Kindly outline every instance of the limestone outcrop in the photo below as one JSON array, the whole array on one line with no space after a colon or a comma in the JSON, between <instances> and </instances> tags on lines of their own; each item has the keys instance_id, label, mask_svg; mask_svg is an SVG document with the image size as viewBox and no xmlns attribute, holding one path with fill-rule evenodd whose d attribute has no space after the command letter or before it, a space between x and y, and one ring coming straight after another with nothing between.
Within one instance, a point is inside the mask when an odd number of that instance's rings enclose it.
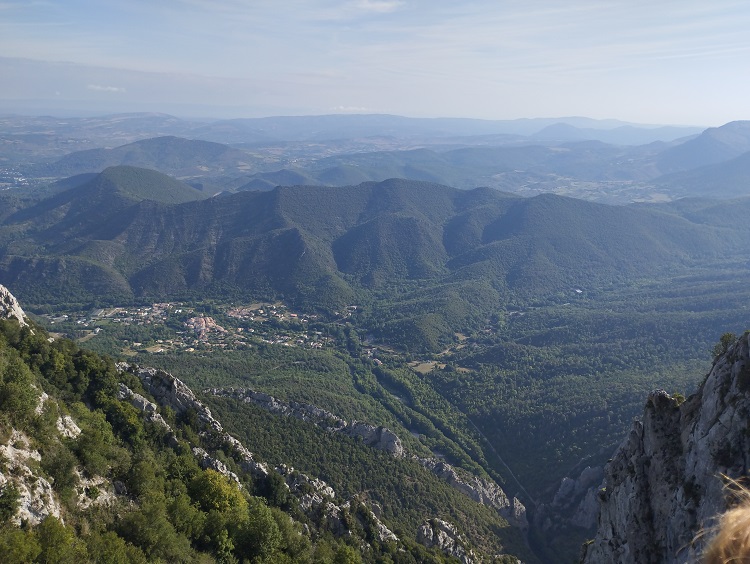
<instances>
[{"instance_id":1,"label":"limestone outcrop","mask_svg":"<svg viewBox=\"0 0 750 564\"><path fill-rule=\"evenodd\" d=\"M716 514L726 509L723 475L735 478L746 475L750 466L750 437L747 431L750 424L750 335L746 333L723 354L717 357L709 374L696 393L683 402L661 390L649 394L642 419L635 421L631 430L605 469L604 485L599 494L601 509L596 537L585 549L585 562L592 564L602 562L675 564L693 561L702 549L703 538L695 538L699 531L710 526Z\"/></svg>"},{"instance_id":2,"label":"limestone outcrop","mask_svg":"<svg viewBox=\"0 0 750 564\"><path fill-rule=\"evenodd\" d=\"M137 409L144 413L145 419L158 425L166 429L168 432L173 433L173 431L169 425L158 412L158 407L155 403L151 402L141 395L133 391L122 383L119 383L117 397L120 401L127 401Z\"/></svg>"},{"instance_id":3,"label":"limestone outcrop","mask_svg":"<svg viewBox=\"0 0 750 564\"><path fill-rule=\"evenodd\" d=\"M27 326L26 316L15 297L11 293L5 286L0 285L0 318L12 319L16 319L21 326Z\"/></svg>"},{"instance_id":4,"label":"limestone outcrop","mask_svg":"<svg viewBox=\"0 0 750 564\"><path fill-rule=\"evenodd\" d=\"M404 449L398 436L387 428L356 421L349 422L342 418L330 412L313 405L296 402L283 402L267 393L241 388L230 388L224 389L214 388L205 391L213 395L231 397L240 401L253 404L278 415L293 417L316 425L330 432L334 432L361 439L364 444L387 452L395 457L404 457Z\"/></svg>"},{"instance_id":5,"label":"limestone outcrop","mask_svg":"<svg viewBox=\"0 0 750 564\"><path fill-rule=\"evenodd\" d=\"M168 407L179 415L191 409L195 414L204 434L212 434L217 441L226 445L237 454L241 468L256 478L266 477L270 472L267 465L254 459L252 454L241 442L224 431L220 422L214 418L209 408L197 399L193 391L179 379L162 370L123 363L118 363L117 368L123 372L129 372L138 376L145 390L162 406ZM157 423L169 426L156 411L157 405L121 384L119 394L122 399L127 399L136 407L142 411L147 419L154 419L158 415ZM206 468L218 469L223 465L200 448L202 452L198 454L200 463ZM237 477L227 474L232 480Z\"/></svg>"},{"instance_id":6,"label":"limestone outcrop","mask_svg":"<svg viewBox=\"0 0 750 564\"><path fill-rule=\"evenodd\" d=\"M417 532L417 541L428 548L436 547L444 553L458 559L464 564L472 564L477 561L475 554L471 550L466 548L465 540L458 532L455 526L441 519L431 519L420 526Z\"/></svg>"},{"instance_id":7,"label":"limestone outcrop","mask_svg":"<svg viewBox=\"0 0 750 564\"><path fill-rule=\"evenodd\" d=\"M550 503L540 503L536 505L534 515L534 527L548 538L561 538L570 535L572 530L579 529L581 533L590 538L594 533L599 513L599 506L598 493L601 488L604 475L603 466L586 466L576 477L563 477Z\"/></svg>"},{"instance_id":8,"label":"limestone outcrop","mask_svg":"<svg viewBox=\"0 0 750 564\"><path fill-rule=\"evenodd\" d=\"M528 523L525 506L516 498L509 499L503 490L493 481L470 474L456 468L444 461L431 458L414 458L434 474L462 493L479 503L493 508L513 525L524 529L528 528Z\"/></svg>"},{"instance_id":9,"label":"limestone outcrop","mask_svg":"<svg viewBox=\"0 0 750 564\"><path fill-rule=\"evenodd\" d=\"M36 471L32 469L38 466L41 456L39 452L30 448L30 440L22 433L13 429L6 444L0 446L0 458L4 463L4 467L0 473L0 488L4 488L12 484L17 489L19 506L12 520L18 525L25 521L32 525L38 525L46 516L51 515L59 519L61 515L61 507L50 482Z\"/></svg>"},{"instance_id":10,"label":"limestone outcrop","mask_svg":"<svg viewBox=\"0 0 750 564\"><path fill-rule=\"evenodd\" d=\"M300 500L300 508L309 515L322 514L330 530L338 536L348 536L352 534L347 525L351 502L336 502L336 492L322 480L305 475L286 465L282 465L272 470L264 463L255 460L252 453L237 439L225 432L220 422L213 417L209 408L200 401L186 384L165 371L121 363L117 369L137 375L146 391L162 406L167 406L178 414L191 410L196 416L203 436L211 435L211 443L222 445L232 451L241 468L257 479L265 478L274 471L281 475L288 490ZM374 446L381 445L387 447L394 444L387 432L379 431L377 427L360 425L356 422L351 424L319 408L302 404L285 404L266 394L253 391L254 402L259 402L270 411L320 423L324 422L334 429L353 429ZM169 427L158 412L158 405L120 383L118 397L129 402L143 413L146 419ZM215 456L203 448L195 446L191 451L202 468L215 470L239 484L240 478ZM384 542L398 539L369 509L362 506L368 517L361 524L373 536Z\"/></svg>"},{"instance_id":11,"label":"limestone outcrop","mask_svg":"<svg viewBox=\"0 0 750 564\"><path fill-rule=\"evenodd\" d=\"M364 444L386 452L397 458L404 456L404 450L401 442L398 436L388 429L382 426L375 426L364 422L352 421L342 432L350 437L361 438Z\"/></svg>"}]
</instances>

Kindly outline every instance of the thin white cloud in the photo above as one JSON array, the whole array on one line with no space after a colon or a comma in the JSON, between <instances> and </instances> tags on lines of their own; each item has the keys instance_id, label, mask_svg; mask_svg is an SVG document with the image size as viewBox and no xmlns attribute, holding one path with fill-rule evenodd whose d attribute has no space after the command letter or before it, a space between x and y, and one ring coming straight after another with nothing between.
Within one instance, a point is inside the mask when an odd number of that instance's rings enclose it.
<instances>
[{"instance_id":1,"label":"thin white cloud","mask_svg":"<svg viewBox=\"0 0 750 564\"><path fill-rule=\"evenodd\" d=\"M358 0L349 4L355 9L366 12L383 13L391 13L403 7L405 3L397 0Z\"/></svg>"},{"instance_id":2,"label":"thin white cloud","mask_svg":"<svg viewBox=\"0 0 750 564\"><path fill-rule=\"evenodd\" d=\"M95 84L88 84L87 89L94 91L100 92L117 93L123 93L127 90L124 88L112 86L107 86Z\"/></svg>"}]
</instances>

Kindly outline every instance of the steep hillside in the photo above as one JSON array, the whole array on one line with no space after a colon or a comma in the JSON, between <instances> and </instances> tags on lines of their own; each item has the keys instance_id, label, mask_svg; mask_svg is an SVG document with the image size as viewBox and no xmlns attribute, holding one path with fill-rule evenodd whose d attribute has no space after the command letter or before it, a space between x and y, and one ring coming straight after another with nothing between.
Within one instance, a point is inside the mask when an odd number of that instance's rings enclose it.
<instances>
[{"instance_id":1,"label":"steep hillside","mask_svg":"<svg viewBox=\"0 0 750 564\"><path fill-rule=\"evenodd\" d=\"M235 562L239 561L313 563L342 562L462 562L469 564L489 561L495 554L516 555L531 563L537 561L524 544L522 527L526 526L523 506L486 478L470 475L434 459L421 459L404 450L398 437L386 428L345 420L310 405L285 405L268 395L245 392L263 405L277 408L249 411L242 403L217 405L243 440L231 436L202 400L185 384L164 371L125 364L79 349L72 341L51 337L38 326L29 326L16 300L0 285L0 319L0 343L0 542L5 562ZM337 488L288 465L315 459L318 469L338 481ZM273 453L274 467L262 461L246 447ZM238 390L214 390L215 395L237 396ZM289 409L306 410L306 417L291 416ZM396 535L385 520L398 526Z\"/></svg>"},{"instance_id":2,"label":"steep hillside","mask_svg":"<svg viewBox=\"0 0 750 564\"><path fill-rule=\"evenodd\" d=\"M660 171L665 174L692 169L703 166L730 160L750 150L750 121L734 121L717 128L709 128L695 138L689 140L684 143L668 149L661 153L657 160L657 165Z\"/></svg>"},{"instance_id":3,"label":"steep hillside","mask_svg":"<svg viewBox=\"0 0 750 564\"><path fill-rule=\"evenodd\" d=\"M38 230L40 226L51 225L63 230L73 226L84 232L88 228L102 228L115 216L130 206L142 201L149 201L164 204L174 204L201 199L207 197L199 191L166 175L153 170L127 166L112 166L93 176L81 175L72 178L66 183L61 183L62 190L56 191L53 195L9 218L9 222L17 224L28 222L33 230ZM77 232L69 234L64 236L78 236Z\"/></svg>"},{"instance_id":4,"label":"steep hillside","mask_svg":"<svg viewBox=\"0 0 750 564\"><path fill-rule=\"evenodd\" d=\"M654 184L665 187L672 193L687 196L697 196L707 198L736 198L750 196L750 146L747 152L738 157L715 164L708 165L682 172L671 174L654 180Z\"/></svg>"},{"instance_id":5,"label":"steep hillside","mask_svg":"<svg viewBox=\"0 0 750 564\"><path fill-rule=\"evenodd\" d=\"M710 373L697 392L685 401L660 390L649 395L642 419L635 422L629 434L606 467L603 487L599 494L601 508L597 536L586 548L585 562L658 563L681 563L694 561L706 538L695 538L702 529L710 527L716 514L727 508L728 498L721 475L737 479L746 476L748 467L747 454L750 450L746 431L750 420L750 334L746 333L736 341L733 335L725 335Z\"/></svg>"}]
</instances>

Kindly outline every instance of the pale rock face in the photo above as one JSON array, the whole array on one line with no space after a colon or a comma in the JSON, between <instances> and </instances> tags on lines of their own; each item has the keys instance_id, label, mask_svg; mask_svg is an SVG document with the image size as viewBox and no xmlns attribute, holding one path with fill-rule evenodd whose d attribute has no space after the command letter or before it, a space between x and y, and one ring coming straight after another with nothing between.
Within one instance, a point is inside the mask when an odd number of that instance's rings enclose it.
<instances>
[{"instance_id":1,"label":"pale rock face","mask_svg":"<svg viewBox=\"0 0 750 564\"><path fill-rule=\"evenodd\" d=\"M494 482L488 479L478 477L459 470L444 461L432 458L424 459L415 457L415 460L451 486L477 502L493 508L513 525L525 529L529 527L525 507L517 498L509 499L503 490Z\"/></svg>"},{"instance_id":2,"label":"pale rock face","mask_svg":"<svg viewBox=\"0 0 750 564\"><path fill-rule=\"evenodd\" d=\"M398 436L387 428L380 426L376 426L361 422L354 421L347 426L343 433L349 436L362 439L365 444L374 448L385 451L397 458L403 457L404 453L404 449Z\"/></svg>"},{"instance_id":3,"label":"pale rock face","mask_svg":"<svg viewBox=\"0 0 750 564\"><path fill-rule=\"evenodd\" d=\"M17 319L20 325L23 326L29 325L26 321L26 316L15 297L10 292L7 288L0 284L0 317L8 319Z\"/></svg>"},{"instance_id":4,"label":"pale rock face","mask_svg":"<svg viewBox=\"0 0 750 564\"><path fill-rule=\"evenodd\" d=\"M94 476L90 478L86 478L80 470L75 470L78 479L77 494L77 504L79 508L84 509L94 506L105 506L114 502L116 498L114 487L111 482L105 478L100 476Z\"/></svg>"},{"instance_id":5,"label":"pale rock face","mask_svg":"<svg viewBox=\"0 0 750 564\"><path fill-rule=\"evenodd\" d=\"M595 528L599 512L599 505L597 494L601 488L604 472L601 466L588 466L575 478L567 477L563 478L550 504L538 504L535 516L535 524L544 532L548 534L559 534L560 530L570 525L583 529L591 530Z\"/></svg>"},{"instance_id":6,"label":"pale rock face","mask_svg":"<svg viewBox=\"0 0 750 564\"><path fill-rule=\"evenodd\" d=\"M13 429L7 445L0 445L0 459L6 461L6 472L0 472L0 486L4 486L11 480L19 491L19 508L12 522L20 525L24 520L33 525L38 525L46 516L51 515L59 519L61 509L50 482L46 479L35 474L30 467L31 460L37 463L42 459L39 452L34 450L30 450L28 438L22 433Z\"/></svg>"},{"instance_id":7,"label":"pale rock face","mask_svg":"<svg viewBox=\"0 0 750 564\"><path fill-rule=\"evenodd\" d=\"M428 548L436 547L444 553L459 559L464 564L472 564L477 561L476 557L472 551L465 548L465 541L454 525L440 519L431 519L420 526L417 533L417 541Z\"/></svg>"},{"instance_id":8,"label":"pale rock face","mask_svg":"<svg viewBox=\"0 0 750 564\"><path fill-rule=\"evenodd\" d=\"M717 358L706 380L696 393L681 404L665 392L657 391L649 395L642 420L634 422L632 429L605 469L604 489L600 491L601 510L596 538L586 547L585 562L660 563L670 564L694 561L702 548L703 539L693 542L699 530L710 527L716 514L726 509L721 474L735 478L746 474L750 464L750 437L747 432L750 419L750 336L746 333L726 353Z\"/></svg>"},{"instance_id":9,"label":"pale rock face","mask_svg":"<svg viewBox=\"0 0 750 564\"><path fill-rule=\"evenodd\" d=\"M397 536L381 522L379 518L371 510L370 514L370 518L374 523L374 530L375 536L380 542L384 542L393 541L395 542L399 540Z\"/></svg>"},{"instance_id":10,"label":"pale rock face","mask_svg":"<svg viewBox=\"0 0 750 564\"><path fill-rule=\"evenodd\" d=\"M42 391L39 397L37 405L35 409L35 415L41 415L44 411L46 403L49 398L49 396L46 392Z\"/></svg>"},{"instance_id":11,"label":"pale rock face","mask_svg":"<svg viewBox=\"0 0 750 564\"><path fill-rule=\"evenodd\" d=\"M313 493L307 495L316 496L322 500L323 498L334 499L336 496L335 490L324 481L318 478L312 478L303 473L296 471L293 467L283 464L274 469L284 477L287 485L291 491L298 494L302 494L305 490Z\"/></svg>"},{"instance_id":12,"label":"pale rock face","mask_svg":"<svg viewBox=\"0 0 750 564\"><path fill-rule=\"evenodd\" d=\"M337 505L330 501L326 501L322 511L325 518L326 525L336 537L349 537L353 535L352 531L347 527L345 518L344 517L344 508Z\"/></svg>"},{"instance_id":13,"label":"pale rock face","mask_svg":"<svg viewBox=\"0 0 750 564\"><path fill-rule=\"evenodd\" d=\"M56 427L58 431L63 437L76 439L81 433L81 430L72 418L68 415L65 415L57 419L56 423Z\"/></svg>"},{"instance_id":14,"label":"pale rock face","mask_svg":"<svg viewBox=\"0 0 750 564\"><path fill-rule=\"evenodd\" d=\"M596 525L597 520L599 513L599 505L596 488L591 488L586 491L584 496L578 504L574 513L570 520L572 525L582 528L589 529Z\"/></svg>"},{"instance_id":15,"label":"pale rock face","mask_svg":"<svg viewBox=\"0 0 750 564\"><path fill-rule=\"evenodd\" d=\"M117 398L121 400L126 400L137 409L144 413L145 419L162 427L172 434L174 432L169 425L157 411L158 407L155 403L151 402L141 395L132 391L122 383L119 383Z\"/></svg>"},{"instance_id":16,"label":"pale rock face","mask_svg":"<svg viewBox=\"0 0 750 564\"><path fill-rule=\"evenodd\" d=\"M192 452L202 469L211 469L221 474L239 484L240 480L236 474L227 468L225 464L217 459L210 456L204 449L197 447L193 447Z\"/></svg>"}]
</instances>

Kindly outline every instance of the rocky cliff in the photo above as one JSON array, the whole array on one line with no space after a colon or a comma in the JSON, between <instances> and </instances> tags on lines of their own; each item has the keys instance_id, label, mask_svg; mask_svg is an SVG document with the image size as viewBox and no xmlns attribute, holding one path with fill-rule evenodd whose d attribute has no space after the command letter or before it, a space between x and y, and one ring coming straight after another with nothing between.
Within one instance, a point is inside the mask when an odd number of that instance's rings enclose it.
<instances>
[{"instance_id":1,"label":"rocky cliff","mask_svg":"<svg viewBox=\"0 0 750 564\"><path fill-rule=\"evenodd\" d=\"M350 422L328 411L316 406L292 401L284 402L266 393L243 388L211 388L205 392L217 396L230 397L242 402L251 403L278 415L296 418L313 424L333 433L339 433L356 438L360 438L365 445L387 452L398 459L408 455L399 437L392 431L384 427L356 421ZM489 479L472 475L465 471L457 469L444 461L433 458L422 458L411 454L413 459L454 488L475 501L494 509L513 525L525 530L528 526L525 506L515 497L510 499L496 483Z\"/></svg>"},{"instance_id":2,"label":"rocky cliff","mask_svg":"<svg viewBox=\"0 0 750 564\"><path fill-rule=\"evenodd\" d=\"M636 563L681 563L693 561L702 549L702 539L694 540L698 532L711 526L716 514L726 509L727 503L722 475L737 478L747 474L750 461L750 335L746 333L716 359L708 376L695 394L683 402L663 391L656 391L649 395L642 419L635 421L629 434L605 469L604 486L599 493L601 507L596 538L585 547L584 561L591 564L605 562Z\"/></svg>"},{"instance_id":3,"label":"rocky cliff","mask_svg":"<svg viewBox=\"0 0 750 564\"><path fill-rule=\"evenodd\" d=\"M525 506L514 496L511 500L496 483L486 478L482 478L456 468L444 461L431 458L425 458L414 457L418 462L452 487L477 502L494 509L513 525L525 531L528 527L528 523Z\"/></svg>"},{"instance_id":4,"label":"rocky cliff","mask_svg":"<svg viewBox=\"0 0 750 564\"><path fill-rule=\"evenodd\" d=\"M459 533L455 526L445 521L438 519L431 519L420 526L417 535L417 541L429 548L435 547L439 548L442 552L457 559L463 564L473 564L477 561L477 557L471 550L466 547L466 541Z\"/></svg>"},{"instance_id":5,"label":"rocky cliff","mask_svg":"<svg viewBox=\"0 0 750 564\"><path fill-rule=\"evenodd\" d=\"M0 285L0 318L12 319L16 319L22 327L27 325L25 314L16 299L5 286Z\"/></svg>"},{"instance_id":6,"label":"rocky cliff","mask_svg":"<svg viewBox=\"0 0 750 564\"><path fill-rule=\"evenodd\" d=\"M351 537L353 533L348 527L349 515L354 514L356 519L363 515L367 516L360 524L372 538L385 542L399 539L377 517L368 506L358 503L355 512L351 501L341 501L334 490L322 480L310 477L284 464L272 470L266 463L255 460L252 453L238 440L224 431L220 422L214 418L209 408L198 399L189 387L166 371L124 363L119 363L117 369L137 375L144 387L160 405L168 407L179 414L189 410L195 413L202 429L201 436L211 435L216 446L229 446L241 469L249 473L256 479L263 479L273 472L281 475L288 491L299 499L300 508L309 515L322 514L327 522L330 530L337 536ZM145 418L169 429L168 425L158 413L156 404L120 384L118 398L126 400L143 413ZM202 468L210 468L239 483L240 478L216 457L216 452L209 452L199 447L193 447L192 451ZM263 403L276 406L288 415L284 410L290 407L265 394L261 394ZM315 419L336 417L319 409ZM303 406L310 409L299 411L312 414L313 406ZM334 419L329 419L333 424L338 422ZM344 428L349 429L349 425L345 423Z\"/></svg>"}]
</instances>

